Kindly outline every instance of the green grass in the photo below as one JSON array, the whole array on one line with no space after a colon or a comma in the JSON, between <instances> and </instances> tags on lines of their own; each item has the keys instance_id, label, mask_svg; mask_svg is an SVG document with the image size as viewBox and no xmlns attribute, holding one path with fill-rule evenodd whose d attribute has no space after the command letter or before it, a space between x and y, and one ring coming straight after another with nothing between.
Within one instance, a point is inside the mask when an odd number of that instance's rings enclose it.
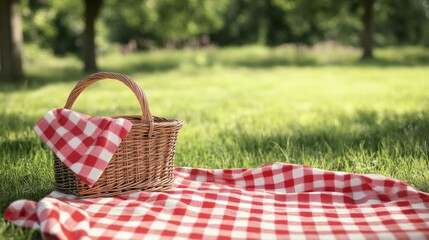
<instances>
[{"instance_id":1,"label":"green grass","mask_svg":"<svg viewBox=\"0 0 429 240\"><path fill-rule=\"evenodd\" d=\"M185 127L181 130L177 146L176 165L207 168L253 167L263 164L278 161L308 165L329 170L337 170L358 173L376 173L399 179L425 192L429 192L429 54L427 49L414 47L381 49L376 51L377 60L358 63L359 51L353 48L335 47L309 49L290 46L271 48L253 46L237 48L171 51L165 50L127 55L110 55L100 58L101 70L122 72L130 75L143 87L149 97L151 109L154 115L185 120ZM32 131L33 124L48 110L63 106L68 95L75 83L82 78L80 62L72 57L59 59L33 48L28 48L25 67L28 78L23 86L0 84L0 214L12 201L23 198L38 200L53 190L53 175L51 155L48 149ZM76 110L93 115L115 115L139 113L139 106L133 95L126 87L115 81L98 82L81 95L75 105ZM0 219L0 239L38 238L38 234L15 227Z\"/></svg>"}]
</instances>

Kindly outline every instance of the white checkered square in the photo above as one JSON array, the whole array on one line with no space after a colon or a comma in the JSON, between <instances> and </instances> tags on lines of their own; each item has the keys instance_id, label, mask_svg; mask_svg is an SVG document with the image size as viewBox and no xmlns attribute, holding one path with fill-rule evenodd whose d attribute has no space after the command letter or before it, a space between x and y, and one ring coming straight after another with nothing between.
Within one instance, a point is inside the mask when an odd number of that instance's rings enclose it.
<instances>
[{"instance_id":1,"label":"white checkered square","mask_svg":"<svg viewBox=\"0 0 429 240\"><path fill-rule=\"evenodd\" d=\"M77 149L79 146L80 145L82 144L82 140L78 137L74 137L68 141L68 145L75 149Z\"/></svg>"},{"instance_id":2,"label":"white checkered square","mask_svg":"<svg viewBox=\"0 0 429 240\"><path fill-rule=\"evenodd\" d=\"M95 123L90 122L87 122L85 128L83 132L88 136L89 136L93 135L98 128L99 127L94 124Z\"/></svg>"}]
</instances>

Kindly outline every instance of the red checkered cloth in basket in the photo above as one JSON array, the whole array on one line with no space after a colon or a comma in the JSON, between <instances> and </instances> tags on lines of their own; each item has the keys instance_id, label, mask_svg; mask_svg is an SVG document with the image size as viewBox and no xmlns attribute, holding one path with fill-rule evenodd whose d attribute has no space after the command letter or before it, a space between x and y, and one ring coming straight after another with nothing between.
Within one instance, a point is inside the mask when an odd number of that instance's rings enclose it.
<instances>
[{"instance_id":1,"label":"red checkered cloth in basket","mask_svg":"<svg viewBox=\"0 0 429 240\"><path fill-rule=\"evenodd\" d=\"M129 120L119 118L115 119L108 117L92 117L67 109L53 109L44 115L44 117L37 122L34 129L44 142L52 149L56 156L80 178L84 182L91 188L99 178L107 166L121 141L128 133L133 125Z\"/></svg>"},{"instance_id":2,"label":"red checkered cloth in basket","mask_svg":"<svg viewBox=\"0 0 429 240\"><path fill-rule=\"evenodd\" d=\"M19 226L38 229L42 232L44 237L53 237L61 239L245 239L429 239L429 194L419 191L397 180L375 175L362 175L339 172L332 172L304 166L279 163L275 163L252 169L235 169L213 170L177 167L175 187L163 192L143 192L110 198L80 199L73 196L54 192L37 203L29 200L20 200L10 204L3 217Z\"/></svg>"}]
</instances>

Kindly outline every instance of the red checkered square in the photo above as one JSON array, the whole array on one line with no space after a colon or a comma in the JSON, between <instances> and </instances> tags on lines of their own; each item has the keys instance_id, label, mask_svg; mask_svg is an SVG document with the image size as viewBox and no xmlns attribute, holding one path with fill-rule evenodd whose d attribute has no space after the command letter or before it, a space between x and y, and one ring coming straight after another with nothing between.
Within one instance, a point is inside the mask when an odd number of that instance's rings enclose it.
<instances>
[{"instance_id":1,"label":"red checkered square","mask_svg":"<svg viewBox=\"0 0 429 240\"><path fill-rule=\"evenodd\" d=\"M41 119L35 124L34 129L41 138L53 151L60 160L76 174L84 182L89 186L93 186L107 166L121 141L128 133L131 129L132 123L124 119L115 119L107 117L92 117L66 109L55 109L50 111Z\"/></svg>"}]
</instances>

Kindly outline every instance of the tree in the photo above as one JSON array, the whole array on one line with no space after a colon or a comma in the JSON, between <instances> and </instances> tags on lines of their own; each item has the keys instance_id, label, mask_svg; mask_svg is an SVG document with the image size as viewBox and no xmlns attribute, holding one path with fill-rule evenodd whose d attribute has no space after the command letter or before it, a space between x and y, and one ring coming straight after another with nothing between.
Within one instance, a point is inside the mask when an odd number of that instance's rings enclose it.
<instances>
[{"instance_id":1,"label":"tree","mask_svg":"<svg viewBox=\"0 0 429 240\"><path fill-rule=\"evenodd\" d=\"M71 53L77 54L82 53L84 23L84 5L82 1L66 0L57 1L35 0L23 0L20 4L24 42L34 44L42 48L48 49L58 56L62 56ZM73 8L73 12L69 10Z\"/></svg>"},{"instance_id":2,"label":"tree","mask_svg":"<svg viewBox=\"0 0 429 240\"><path fill-rule=\"evenodd\" d=\"M102 5L103 0L84 0L85 8L85 21L84 44L84 72L92 72L97 71L96 57L95 34L95 21L99 11Z\"/></svg>"},{"instance_id":3,"label":"tree","mask_svg":"<svg viewBox=\"0 0 429 240\"><path fill-rule=\"evenodd\" d=\"M0 0L0 30L1 34L0 39L0 81L18 82L23 80L24 78L21 55L22 55L22 42L23 42L21 26L21 19L18 0Z\"/></svg>"},{"instance_id":4,"label":"tree","mask_svg":"<svg viewBox=\"0 0 429 240\"><path fill-rule=\"evenodd\" d=\"M209 34L221 28L224 23L221 16L229 2L225 0L219 0L215 1L209 0L184 0L180 1L162 0L158 0L154 10L158 13L157 26L154 30L157 36L167 41L175 42L202 35Z\"/></svg>"},{"instance_id":5,"label":"tree","mask_svg":"<svg viewBox=\"0 0 429 240\"><path fill-rule=\"evenodd\" d=\"M363 52L362 59L369 59L373 58L373 42L374 20L374 4L375 0L363 0L363 10L364 10L362 18L363 25L363 29L362 42Z\"/></svg>"}]
</instances>

